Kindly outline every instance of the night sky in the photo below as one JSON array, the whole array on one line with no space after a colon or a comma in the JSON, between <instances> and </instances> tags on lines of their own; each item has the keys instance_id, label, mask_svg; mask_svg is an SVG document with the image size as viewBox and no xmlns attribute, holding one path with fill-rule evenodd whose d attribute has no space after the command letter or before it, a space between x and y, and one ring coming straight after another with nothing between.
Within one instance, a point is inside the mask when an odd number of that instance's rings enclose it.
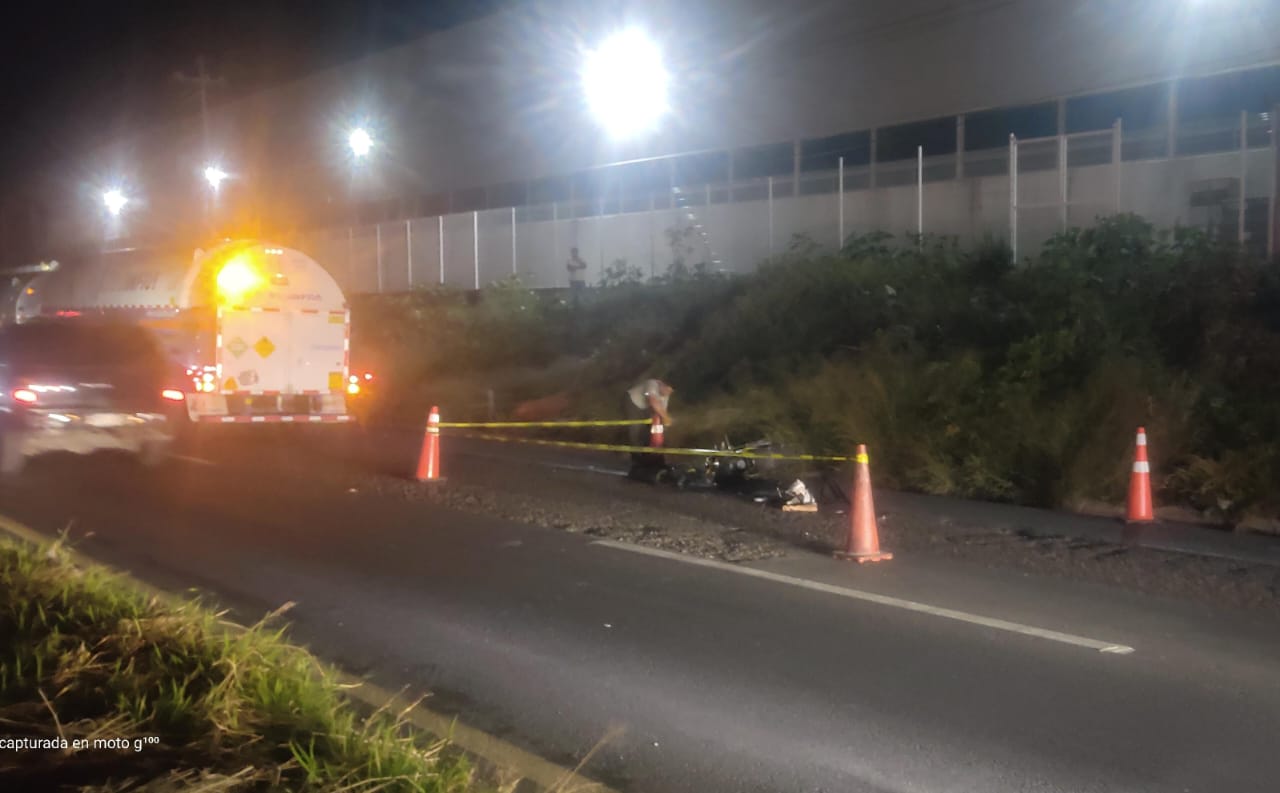
<instances>
[{"instance_id":1,"label":"night sky","mask_svg":"<svg viewBox=\"0 0 1280 793\"><path fill-rule=\"evenodd\" d=\"M11 187L50 161L76 151L87 133L119 132L194 110L199 106L192 89L173 81L175 71L195 75L198 56L204 56L210 75L225 80L225 86L211 89L212 103L395 45L491 11L513 0L219 0L215 2L184 0L51 0L9 9L0 42L5 78L0 83L0 99L8 117L0 135L0 177Z\"/></svg>"}]
</instances>

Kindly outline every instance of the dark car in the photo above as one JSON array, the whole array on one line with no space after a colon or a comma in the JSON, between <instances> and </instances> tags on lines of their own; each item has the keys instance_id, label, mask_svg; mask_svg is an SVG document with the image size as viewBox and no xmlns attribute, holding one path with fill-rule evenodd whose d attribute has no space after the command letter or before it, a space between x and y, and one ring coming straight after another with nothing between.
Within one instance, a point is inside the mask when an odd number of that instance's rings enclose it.
<instances>
[{"instance_id":1,"label":"dark car","mask_svg":"<svg viewBox=\"0 0 1280 793\"><path fill-rule=\"evenodd\" d=\"M83 454L105 450L121 450L135 455L146 465L164 460L173 437L167 417L184 399L183 392L167 385L168 366L150 332L138 326L83 320L60 322L39 322L0 328L0 474L17 474L32 456L55 451Z\"/></svg>"}]
</instances>

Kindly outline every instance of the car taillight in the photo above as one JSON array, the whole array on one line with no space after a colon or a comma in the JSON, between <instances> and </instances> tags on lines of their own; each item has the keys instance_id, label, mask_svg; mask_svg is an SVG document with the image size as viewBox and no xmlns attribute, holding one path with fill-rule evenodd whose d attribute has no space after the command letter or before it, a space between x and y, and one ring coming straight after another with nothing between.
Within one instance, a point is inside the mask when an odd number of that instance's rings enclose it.
<instances>
[{"instance_id":1,"label":"car taillight","mask_svg":"<svg viewBox=\"0 0 1280 793\"><path fill-rule=\"evenodd\" d=\"M184 401L185 395L182 391L175 389L162 389L161 394L162 398L169 401L178 402Z\"/></svg>"},{"instance_id":2,"label":"car taillight","mask_svg":"<svg viewBox=\"0 0 1280 793\"><path fill-rule=\"evenodd\" d=\"M347 389L348 394L353 395L359 394L361 389L358 383L353 382L348 384Z\"/></svg>"},{"instance_id":3,"label":"car taillight","mask_svg":"<svg viewBox=\"0 0 1280 793\"><path fill-rule=\"evenodd\" d=\"M38 396L33 390L25 389L17 389L12 392L12 397L15 401L26 404L35 404L38 400Z\"/></svg>"}]
</instances>

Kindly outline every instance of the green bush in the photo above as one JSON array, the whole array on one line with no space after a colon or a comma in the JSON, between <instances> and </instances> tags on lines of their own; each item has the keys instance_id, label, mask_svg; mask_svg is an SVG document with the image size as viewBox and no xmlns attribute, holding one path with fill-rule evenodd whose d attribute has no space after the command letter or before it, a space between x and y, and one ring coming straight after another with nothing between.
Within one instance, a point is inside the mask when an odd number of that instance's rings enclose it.
<instances>
[{"instance_id":1,"label":"green bush","mask_svg":"<svg viewBox=\"0 0 1280 793\"><path fill-rule=\"evenodd\" d=\"M1280 412L1272 408L1273 383L1280 382L1280 271L1194 229L1160 232L1137 216L1123 215L1059 234L1036 256L1015 265L1007 246L990 240L965 249L950 238L854 234L833 254L801 238L750 276L724 280L683 268L647 285L619 276L612 288L593 290L576 308L555 297L494 288L475 307L447 301L446 343L425 366L475 372L520 361L551 359L574 337L589 362L573 386L583 405L604 406L628 381L648 371L676 384L682 435L766 434L816 453L845 453L862 441L875 448L877 476L894 485L923 491L1044 505L1122 498L1134 426L1147 425L1165 497L1231 520L1280 506L1269 485L1280 478Z\"/></svg>"}]
</instances>

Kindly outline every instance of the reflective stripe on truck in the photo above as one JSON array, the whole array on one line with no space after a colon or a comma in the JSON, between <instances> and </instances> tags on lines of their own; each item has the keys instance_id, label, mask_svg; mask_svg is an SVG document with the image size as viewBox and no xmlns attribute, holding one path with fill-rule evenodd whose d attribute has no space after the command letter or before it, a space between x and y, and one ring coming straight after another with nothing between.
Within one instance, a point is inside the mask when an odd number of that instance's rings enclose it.
<instances>
[{"instance_id":1,"label":"reflective stripe on truck","mask_svg":"<svg viewBox=\"0 0 1280 793\"><path fill-rule=\"evenodd\" d=\"M224 423L339 423L355 421L354 417L348 414L301 414L297 415L267 415L235 416L201 415L198 420L205 422Z\"/></svg>"}]
</instances>

